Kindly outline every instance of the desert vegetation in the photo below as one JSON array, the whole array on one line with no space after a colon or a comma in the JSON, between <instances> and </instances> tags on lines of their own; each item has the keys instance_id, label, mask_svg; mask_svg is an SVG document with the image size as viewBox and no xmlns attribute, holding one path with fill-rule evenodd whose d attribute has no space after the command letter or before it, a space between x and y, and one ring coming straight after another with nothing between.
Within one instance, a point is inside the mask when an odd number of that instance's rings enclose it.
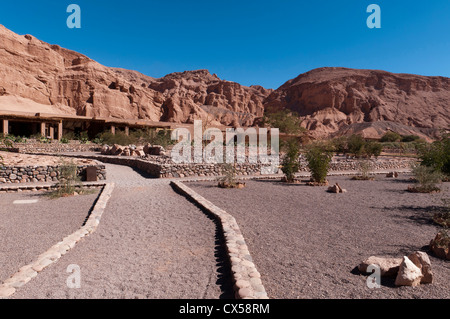
<instances>
[{"instance_id":1,"label":"desert vegetation","mask_svg":"<svg viewBox=\"0 0 450 319\"><path fill-rule=\"evenodd\" d=\"M281 169L285 176L284 177L283 181L290 183L295 183L295 173L298 172L300 166L299 159L300 151L300 147L298 141L294 138L287 140L284 144L283 142L283 147L286 153L282 161L281 165Z\"/></svg>"},{"instance_id":2,"label":"desert vegetation","mask_svg":"<svg viewBox=\"0 0 450 319\"><path fill-rule=\"evenodd\" d=\"M374 177L370 175L371 171L372 171L373 167L372 163L368 160L359 160L358 163L359 171L359 175L352 177L352 180L374 180Z\"/></svg>"},{"instance_id":3,"label":"desert vegetation","mask_svg":"<svg viewBox=\"0 0 450 319\"><path fill-rule=\"evenodd\" d=\"M307 162L308 167L311 172L311 182L315 184L320 185L327 184L326 178L328 173L330 164L333 154L329 144L320 142L316 142L308 146L305 155Z\"/></svg>"},{"instance_id":4,"label":"desert vegetation","mask_svg":"<svg viewBox=\"0 0 450 319\"><path fill-rule=\"evenodd\" d=\"M49 198L55 198L66 197L76 195L81 195L89 194L93 193L87 190L83 189L82 185L81 180L77 173L77 166L73 160L68 160L61 158L59 168L59 181L56 185L54 190L48 193Z\"/></svg>"}]
</instances>

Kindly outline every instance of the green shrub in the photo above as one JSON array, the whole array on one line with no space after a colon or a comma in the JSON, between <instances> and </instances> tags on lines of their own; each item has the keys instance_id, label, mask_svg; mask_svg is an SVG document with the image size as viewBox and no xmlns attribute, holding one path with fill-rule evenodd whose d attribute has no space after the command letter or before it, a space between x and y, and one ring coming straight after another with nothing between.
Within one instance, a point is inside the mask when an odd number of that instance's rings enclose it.
<instances>
[{"instance_id":1,"label":"green shrub","mask_svg":"<svg viewBox=\"0 0 450 319\"><path fill-rule=\"evenodd\" d=\"M383 136L380 141L383 142L396 142L401 140L402 138L403 137L399 134L391 131L387 131Z\"/></svg>"},{"instance_id":2,"label":"green shrub","mask_svg":"<svg viewBox=\"0 0 450 319\"><path fill-rule=\"evenodd\" d=\"M299 161L300 149L298 141L295 139L290 139L285 142L286 153L284 158L281 164L282 168L281 169L285 175L286 181L290 183L294 182L295 177L295 173L298 172L300 166Z\"/></svg>"},{"instance_id":3,"label":"green shrub","mask_svg":"<svg viewBox=\"0 0 450 319\"><path fill-rule=\"evenodd\" d=\"M363 148L364 152L365 155L369 158L373 156L376 157L380 156L381 152L382 152L383 148L382 144L372 141L368 141L370 142L366 142Z\"/></svg>"},{"instance_id":4,"label":"green shrub","mask_svg":"<svg viewBox=\"0 0 450 319\"><path fill-rule=\"evenodd\" d=\"M347 153L352 154L357 157L361 157L363 155L364 151L365 141L363 137L355 134L348 137L347 142Z\"/></svg>"},{"instance_id":5,"label":"green shrub","mask_svg":"<svg viewBox=\"0 0 450 319\"><path fill-rule=\"evenodd\" d=\"M421 160L421 164L425 166L430 167L446 175L447 177L450 176L450 137L448 134L444 134L444 135L441 139L430 144L423 145L419 147L419 156Z\"/></svg>"},{"instance_id":6,"label":"green shrub","mask_svg":"<svg viewBox=\"0 0 450 319\"><path fill-rule=\"evenodd\" d=\"M77 173L77 165L72 161L67 161L62 158L60 164L58 168L59 175L58 176L59 181L56 186L56 190L50 193L50 197L56 198L61 197L74 195L76 188L81 186L80 178Z\"/></svg>"},{"instance_id":7,"label":"green shrub","mask_svg":"<svg viewBox=\"0 0 450 319\"><path fill-rule=\"evenodd\" d=\"M69 142L70 141L66 138L62 137L60 140L60 143L64 144L68 144Z\"/></svg>"},{"instance_id":8,"label":"green shrub","mask_svg":"<svg viewBox=\"0 0 450 319\"><path fill-rule=\"evenodd\" d=\"M415 188L410 188L410 190L427 193L428 192L438 191L441 189L437 185L441 183L443 176L441 172L437 171L432 167L429 167L421 165L414 165L413 168L413 173L417 184L418 184Z\"/></svg>"},{"instance_id":9,"label":"green shrub","mask_svg":"<svg viewBox=\"0 0 450 319\"><path fill-rule=\"evenodd\" d=\"M302 121L299 117L297 113L291 111L285 110L270 112L266 112L264 115L264 124L274 128L278 128L281 133L289 134L293 134L293 135L302 133L307 130L301 126Z\"/></svg>"},{"instance_id":10,"label":"green shrub","mask_svg":"<svg viewBox=\"0 0 450 319\"><path fill-rule=\"evenodd\" d=\"M316 143L309 147L305 155L308 163L308 167L311 172L311 176L313 181L318 183L322 183L326 182L326 178L328 173L330 164L332 157L332 153L327 145L323 144Z\"/></svg>"},{"instance_id":11,"label":"green shrub","mask_svg":"<svg viewBox=\"0 0 450 319\"><path fill-rule=\"evenodd\" d=\"M221 165L222 167L222 173L224 173L224 177L219 178L219 186L225 186L228 188L234 188L237 184L236 173L236 169L234 165L229 163L225 163Z\"/></svg>"},{"instance_id":12,"label":"green shrub","mask_svg":"<svg viewBox=\"0 0 450 319\"><path fill-rule=\"evenodd\" d=\"M401 141L402 142L407 143L411 142L415 142L421 139L419 138L421 137L414 135L405 135L407 136L402 136Z\"/></svg>"}]
</instances>

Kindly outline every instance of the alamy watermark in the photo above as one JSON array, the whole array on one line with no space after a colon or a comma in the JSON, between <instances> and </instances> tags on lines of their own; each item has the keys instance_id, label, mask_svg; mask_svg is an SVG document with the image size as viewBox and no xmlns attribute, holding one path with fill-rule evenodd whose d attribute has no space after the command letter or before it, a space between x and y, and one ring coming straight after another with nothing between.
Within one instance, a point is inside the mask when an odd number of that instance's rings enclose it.
<instances>
[{"instance_id":1,"label":"alamy watermark","mask_svg":"<svg viewBox=\"0 0 450 319\"><path fill-rule=\"evenodd\" d=\"M75 264L72 264L67 267L66 272L72 274L67 278L66 283L67 287L71 289L77 289L81 288L81 271L80 266Z\"/></svg>"},{"instance_id":2,"label":"alamy watermark","mask_svg":"<svg viewBox=\"0 0 450 319\"><path fill-rule=\"evenodd\" d=\"M67 27L71 29L77 28L77 29L81 28L81 9L79 5L75 4L70 4L67 8L67 13L71 13L68 17L66 21Z\"/></svg>"},{"instance_id":3,"label":"alamy watermark","mask_svg":"<svg viewBox=\"0 0 450 319\"><path fill-rule=\"evenodd\" d=\"M381 28L381 9L379 5L375 4L370 4L367 8L367 13L371 13L367 19L366 22L368 28L372 29L377 28Z\"/></svg>"},{"instance_id":4,"label":"alamy watermark","mask_svg":"<svg viewBox=\"0 0 450 319\"><path fill-rule=\"evenodd\" d=\"M270 131L270 145L268 142L268 132L267 128L259 128L258 131L254 128L227 128L225 134L219 128L207 128L204 133L201 119L194 121L194 135L192 139L191 132L186 128L177 128L172 132L171 139L179 142L173 147L171 155L173 162L180 164L220 164L224 163L231 164L261 164L261 174L274 174L278 172L279 164L279 129L273 127ZM210 143L206 145L205 141Z\"/></svg>"}]
</instances>

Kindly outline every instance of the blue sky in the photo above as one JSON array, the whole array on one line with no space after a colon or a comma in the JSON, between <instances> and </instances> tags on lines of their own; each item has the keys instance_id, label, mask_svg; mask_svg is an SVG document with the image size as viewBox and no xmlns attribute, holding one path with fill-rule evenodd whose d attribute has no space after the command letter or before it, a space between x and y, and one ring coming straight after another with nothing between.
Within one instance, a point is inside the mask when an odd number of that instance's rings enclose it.
<instances>
[{"instance_id":1,"label":"blue sky","mask_svg":"<svg viewBox=\"0 0 450 319\"><path fill-rule=\"evenodd\" d=\"M19 34L31 34L44 41L80 52L105 65L136 70L153 77L160 77L172 72L199 69L207 69L221 78L247 85L257 84L269 88L277 88L288 80L317 67L334 66L369 69L379 69L399 73L450 76L450 0L374 0L286 1L246 0L210 1L196 0L188 1L148 0L144 1L88 0L23 0L3 2L0 11L0 23ZM382 29L368 29L366 7L373 2L381 7ZM66 7L73 2L81 7L81 29L69 29L66 25L67 16Z\"/></svg>"}]
</instances>

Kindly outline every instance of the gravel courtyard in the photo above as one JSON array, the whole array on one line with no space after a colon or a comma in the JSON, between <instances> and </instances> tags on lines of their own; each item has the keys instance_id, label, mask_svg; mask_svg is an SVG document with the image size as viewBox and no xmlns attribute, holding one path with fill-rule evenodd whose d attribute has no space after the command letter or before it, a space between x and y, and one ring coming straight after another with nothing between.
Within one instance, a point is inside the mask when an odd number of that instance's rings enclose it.
<instances>
[{"instance_id":1,"label":"gravel courtyard","mask_svg":"<svg viewBox=\"0 0 450 319\"><path fill-rule=\"evenodd\" d=\"M17 291L12 297L18 299L24 298L117 299L156 299L163 298L172 299L191 298L195 299L210 298L233 298L233 293L222 260L221 252L218 248L217 229L214 221L208 218L201 210L174 191L167 180L149 179L128 167L107 164L108 182L115 182L116 186L106 208L97 231L80 242L56 263L43 270L38 276ZM70 289L65 285L69 275L66 271L70 264L77 264L81 270L81 289Z\"/></svg>"},{"instance_id":2,"label":"gravel courtyard","mask_svg":"<svg viewBox=\"0 0 450 319\"><path fill-rule=\"evenodd\" d=\"M36 257L60 241L66 236L71 234L82 226L98 196L98 190L95 194L55 199L51 199L42 193L22 193L0 194L0 259L1 263L0 272L0 282L5 280L15 273L20 268L34 261Z\"/></svg>"},{"instance_id":3,"label":"gravel courtyard","mask_svg":"<svg viewBox=\"0 0 450 319\"><path fill-rule=\"evenodd\" d=\"M224 209L235 217L246 240L255 263L262 276L263 282L270 298L307 298L450 298L450 262L430 256L435 279L434 284L417 287L395 287L392 279L382 279L382 288L373 290L366 287L366 276L359 275L355 268L360 262L371 255L401 257L417 250L424 250L439 229L431 221L433 207L442 205L440 198L445 194L412 194L404 191L410 183L406 175L397 180L380 177L375 181L351 181L349 177L328 177L331 184L337 182L349 192L342 194L326 193L326 187L313 187L301 185L288 185L272 180L248 181L245 189L219 189L216 182L195 182L185 184L219 207ZM448 195L449 182L444 193Z\"/></svg>"}]
</instances>

